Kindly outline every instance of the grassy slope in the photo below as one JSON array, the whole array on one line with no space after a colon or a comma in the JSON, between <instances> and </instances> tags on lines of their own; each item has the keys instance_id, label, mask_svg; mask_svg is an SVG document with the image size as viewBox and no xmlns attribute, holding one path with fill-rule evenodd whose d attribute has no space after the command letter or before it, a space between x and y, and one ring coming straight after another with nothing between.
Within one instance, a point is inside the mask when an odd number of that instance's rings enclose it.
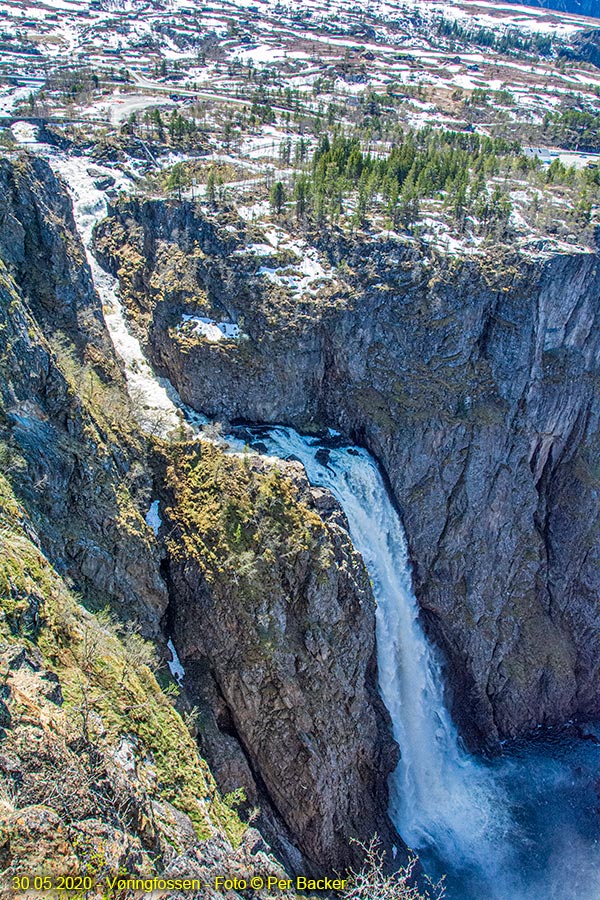
<instances>
[{"instance_id":1,"label":"grassy slope","mask_svg":"<svg viewBox=\"0 0 600 900\"><path fill-rule=\"evenodd\" d=\"M26 533L27 521L6 479L0 475L0 638L4 644L14 642L40 650L46 666L59 676L65 705L56 709L52 724L86 736L102 750L114 750L123 734L137 735L140 759L149 756L153 759L156 776L154 793L189 815L200 838L208 837L215 828L225 831L233 842L238 841L244 827L236 815L220 798L205 763L198 755L195 743L182 719L148 665L153 655L150 646L134 633L124 635L105 613L95 616L86 611ZM85 713L89 722L82 724Z\"/></svg>"}]
</instances>

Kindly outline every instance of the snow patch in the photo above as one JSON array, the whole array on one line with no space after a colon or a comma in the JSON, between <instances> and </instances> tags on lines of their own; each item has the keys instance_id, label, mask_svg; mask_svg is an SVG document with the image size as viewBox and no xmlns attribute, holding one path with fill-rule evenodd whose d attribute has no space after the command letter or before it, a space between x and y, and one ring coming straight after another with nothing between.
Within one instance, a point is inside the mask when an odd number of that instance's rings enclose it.
<instances>
[{"instance_id":1,"label":"snow patch","mask_svg":"<svg viewBox=\"0 0 600 900\"><path fill-rule=\"evenodd\" d=\"M171 638L167 641L167 645L172 657L171 661L167 660L168 666L173 677L180 683L181 683L185 675L185 671L181 663Z\"/></svg>"},{"instance_id":2,"label":"snow patch","mask_svg":"<svg viewBox=\"0 0 600 900\"><path fill-rule=\"evenodd\" d=\"M205 337L208 341L215 342L225 339L238 340L241 333L238 325L230 322L217 322L208 318L188 315L183 314L182 317L182 323L179 327L180 331L187 334L197 334Z\"/></svg>"},{"instance_id":3,"label":"snow patch","mask_svg":"<svg viewBox=\"0 0 600 900\"><path fill-rule=\"evenodd\" d=\"M11 131L18 144L32 144L37 142L38 134L38 127L30 122L20 121L14 123L11 127Z\"/></svg>"},{"instance_id":4,"label":"snow patch","mask_svg":"<svg viewBox=\"0 0 600 900\"><path fill-rule=\"evenodd\" d=\"M159 514L159 499L153 501L146 515L145 520L147 524L153 531L155 535L157 535L162 524L162 520Z\"/></svg>"}]
</instances>

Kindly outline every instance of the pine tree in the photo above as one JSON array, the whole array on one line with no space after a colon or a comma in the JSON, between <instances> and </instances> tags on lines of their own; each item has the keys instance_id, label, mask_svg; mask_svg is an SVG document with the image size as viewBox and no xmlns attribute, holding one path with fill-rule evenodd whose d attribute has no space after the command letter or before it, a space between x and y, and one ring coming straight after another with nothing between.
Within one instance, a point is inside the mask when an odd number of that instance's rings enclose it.
<instances>
[{"instance_id":1,"label":"pine tree","mask_svg":"<svg viewBox=\"0 0 600 900\"><path fill-rule=\"evenodd\" d=\"M304 219L308 213L309 199L310 194L309 185L309 178L305 175L301 175L296 183L294 191L294 197L296 204L296 216L299 221Z\"/></svg>"},{"instance_id":2,"label":"pine tree","mask_svg":"<svg viewBox=\"0 0 600 900\"><path fill-rule=\"evenodd\" d=\"M283 185L281 181L277 181L273 185L270 192L270 202L273 209L277 215L280 215L286 202L286 193Z\"/></svg>"},{"instance_id":3,"label":"pine tree","mask_svg":"<svg viewBox=\"0 0 600 900\"><path fill-rule=\"evenodd\" d=\"M152 121L156 129L157 136L159 141L164 141L164 127L159 107L155 107L152 111L151 116Z\"/></svg>"},{"instance_id":4,"label":"pine tree","mask_svg":"<svg viewBox=\"0 0 600 900\"><path fill-rule=\"evenodd\" d=\"M172 168L167 179L167 190L171 193L176 192L179 202L182 198L182 188L186 186L187 181L185 169L182 163L176 163Z\"/></svg>"},{"instance_id":5,"label":"pine tree","mask_svg":"<svg viewBox=\"0 0 600 900\"><path fill-rule=\"evenodd\" d=\"M206 187L206 197L208 202L212 207L216 207L216 177L213 169L211 168L208 175Z\"/></svg>"}]
</instances>

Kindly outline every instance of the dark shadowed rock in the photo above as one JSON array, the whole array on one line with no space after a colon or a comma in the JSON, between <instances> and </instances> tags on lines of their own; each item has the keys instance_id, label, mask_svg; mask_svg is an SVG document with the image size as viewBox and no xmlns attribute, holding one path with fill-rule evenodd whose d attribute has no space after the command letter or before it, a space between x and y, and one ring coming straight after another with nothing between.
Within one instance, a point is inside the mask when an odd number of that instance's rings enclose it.
<instances>
[{"instance_id":1,"label":"dark shadowed rock","mask_svg":"<svg viewBox=\"0 0 600 900\"><path fill-rule=\"evenodd\" d=\"M185 685L203 710L202 747L220 784L230 789L237 779L250 798L267 805L261 822L290 865L295 865L284 847L287 834L313 869L329 871L357 858L351 838L365 840L377 831L388 848L399 841L387 816L387 776L396 765L397 753L377 688L373 598L364 565L352 546L335 501L329 495L329 505L337 510L328 518L320 489L314 500L301 464L285 464L284 475L256 460L250 465L222 455L210 445L194 446L169 471L166 479L174 494L165 514L169 532L169 573L174 640L186 671ZM230 533L228 520L236 504L262 510L262 520L241 537L234 525ZM205 516L217 485L225 514ZM240 538L246 548L235 558L231 551Z\"/></svg>"}]
</instances>

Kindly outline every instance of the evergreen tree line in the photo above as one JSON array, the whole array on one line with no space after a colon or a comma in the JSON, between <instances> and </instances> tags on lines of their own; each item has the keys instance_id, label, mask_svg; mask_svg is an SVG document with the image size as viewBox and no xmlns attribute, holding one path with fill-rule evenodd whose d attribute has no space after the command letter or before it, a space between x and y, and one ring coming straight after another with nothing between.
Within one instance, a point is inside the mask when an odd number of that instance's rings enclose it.
<instances>
[{"instance_id":1,"label":"evergreen tree line","mask_svg":"<svg viewBox=\"0 0 600 900\"><path fill-rule=\"evenodd\" d=\"M419 200L442 196L461 230L463 227L470 212L477 216L486 232L506 226L511 210L510 204L498 188L490 196L486 189L486 180L500 172L501 157L518 158L520 166L526 171L536 164L521 155L519 145L500 138L483 137L476 134L434 130L429 127L407 134L383 158L362 150L359 139L336 133L322 137L309 166L295 180L293 198L298 219L310 217L319 222L336 221L345 210L350 199L354 207L353 216L358 225L364 223L370 211L377 209L387 215L394 227L414 225L420 215ZM281 204L280 193L277 206Z\"/></svg>"},{"instance_id":2,"label":"evergreen tree line","mask_svg":"<svg viewBox=\"0 0 600 900\"><path fill-rule=\"evenodd\" d=\"M135 111L131 114L126 125L121 129L134 134L142 133L144 137L154 139L162 143L168 141L171 145L180 146L194 143L198 136L199 128L193 118L187 118L174 108L165 121L158 106L144 112L141 124Z\"/></svg>"},{"instance_id":3,"label":"evergreen tree line","mask_svg":"<svg viewBox=\"0 0 600 900\"><path fill-rule=\"evenodd\" d=\"M510 28L500 33L491 29L483 27L470 28L462 25L456 20L451 21L441 17L436 22L436 28L439 35L465 43L493 49L499 53L509 53L514 52L544 56L551 56L554 50L554 42L551 36L536 33L532 34L526 34L514 28Z\"/></svg>"},{"instance_id":4,"label":"evergreen tree line","mask_svg":"<svg viewBox=\"0 0 600 900\"><path fill-rule=\"evenodd\" d=\"M579 151L590 152L600 152L600 115L591 112L574 109L570 109L562 112L547 113L544 119L544 130L558 146Z\"/></svg>"},{"instance_id":5,"label":"evergreen tree line","mask_svg":"<svg viewBox=\"0 0 600 900\"><path fill-rule=\"evenodd\" d=\"M63 101L76 101L84 98L98 88L100 83L98 75L89 68L85 67L75 67L73 68L56 68L48 75L45 86L46 91L61 93Z\"/></svg>"}]
</instances>

